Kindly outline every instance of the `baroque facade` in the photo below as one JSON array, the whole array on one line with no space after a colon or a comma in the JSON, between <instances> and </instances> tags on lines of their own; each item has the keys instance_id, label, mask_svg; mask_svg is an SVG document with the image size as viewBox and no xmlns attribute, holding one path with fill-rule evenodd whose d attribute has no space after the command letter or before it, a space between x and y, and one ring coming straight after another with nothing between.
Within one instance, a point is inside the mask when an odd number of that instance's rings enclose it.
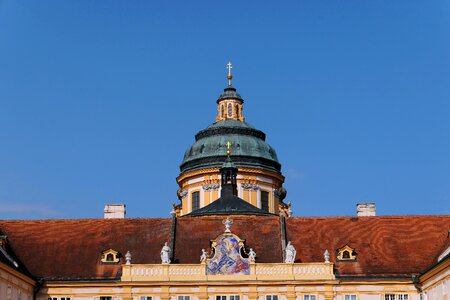
<instances>
[{"instance_id":1,"label":"baroque facade","mask_svg":"<svg viewBox=\"0 0 450 300\"><path fill-rule=\"evenodd\" d=\"M265 142L265 133L244 122L243 99L232 85L231 64L229 64L228 85L217 100L218 112L215 123L197 134L195 143L186 151L177 179L179 203L172 206L171 218L125 218L125 206L111 205L105 207L105 219L53 220L0 220L0 300L333 300L423 300L449 299L450 287L450 216L376 216L373 204L358 205L358 215L351 217L293 217L283 184L284 179L275 150Z\"/></svg>"}]
</instances>

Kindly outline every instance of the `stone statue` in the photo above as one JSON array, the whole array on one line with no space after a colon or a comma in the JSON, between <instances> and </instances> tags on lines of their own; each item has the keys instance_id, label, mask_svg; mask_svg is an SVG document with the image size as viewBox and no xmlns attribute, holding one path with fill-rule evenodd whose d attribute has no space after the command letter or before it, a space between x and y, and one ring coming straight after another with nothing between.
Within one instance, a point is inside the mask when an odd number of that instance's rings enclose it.
<instances>
[{"instance_id":1,"label":"stone statue","mask_svg":"<svg viewBox=\"0 0 450 300\"><path fill-rule=\"evenodd\" d=\"M171 262L170 258L171 254L171 249L167 244L167 242L166 241L161 251L161 260L162 264L170 264Z\"/></svg>"},{"instance_id":2,"label":"stone statue","mask_svg":"<svg viewBox=\"0 0 450 300\"><path fill-rule=\"evenodd\" d=\"M131 263L132 256L130 252L131 251L127 251L127 253L125 255L126 265L130 265Z\"/></svg>"},{"instance_id":3,"label":"stone statue","mask_svg":"<svg viewBox=\"0 0 450 300\"><path fill-rule=\"evenodd\" d=\"M255 262L256 254L251 247L248 255L251 262Z\"/></svg>"},{"instance_id":4,"label":"stone statue","mask_svg":"<svg viewBox=\"0 0 450 300\"><path fill-rule=\"evenodd\" d=\"M208 255L206 251L204 250L206 249L202 249L202 253L200 257L200 261L201 263L206 262L207 257Z\"/></svg>"},{"instance_id":5,"label":"stone statue","mask_svg":"<svg viewBox=\"0 0 450 300\"><path fill-rule=\"evenodd\" d=\"M294 247L291 243L290 240L286 246L285 251L285 263L294 263L296 254L296 251Z\"/></svg>"},{"instance_id":6,"label":"stone statue","mask_svg":"<svg viewBox=\"0 0 450 300\"><path fill-rule=\"evenodd\" d=\"M231 226L233 223L232 219L228 219L230 218L228 216L227 219L223 220L223 222L222 222L225 226L225 231L223 232L227 233L231 233L231 229L230 231Z\"/></svg>"},{"instance_id":7,"label":"stone statue","mask_svg":"<svg viewBox=\"0 0 450 300\"><path fill-rule=\"evenodd\" d=\"M330 263L330 254L328 250L326 249L324 253L325 264L326 263Z\"/></svg>"}]
</instances>

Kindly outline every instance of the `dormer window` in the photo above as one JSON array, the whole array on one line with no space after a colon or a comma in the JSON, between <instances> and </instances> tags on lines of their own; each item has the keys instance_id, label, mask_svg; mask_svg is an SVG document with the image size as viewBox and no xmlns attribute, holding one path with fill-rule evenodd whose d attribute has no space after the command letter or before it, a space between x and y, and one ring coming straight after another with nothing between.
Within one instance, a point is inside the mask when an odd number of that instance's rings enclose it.
<instances>
[{"instance_id":1,"label":"dormer window","mask_svg":"<svg viewBox=\"0 0 450 300\"><path fill-rule=\"evenodd\" d=\"M102 251L101 258L101 263L104 264L118 264L120 261L120 254L119 252L112 249L110 249Z\"/></svg>"},{"instance_id":2,"label":"dormer window","mask_svg":"<svg viewBox=\"0 0 450 300\"><path fill-rule=\"evenodd\" d=\"M357 256L354 248L349 247L351 246L346 245L345 246L337 250L337 260L340 261L356 261Z\"/></svg>"}]
</instances>

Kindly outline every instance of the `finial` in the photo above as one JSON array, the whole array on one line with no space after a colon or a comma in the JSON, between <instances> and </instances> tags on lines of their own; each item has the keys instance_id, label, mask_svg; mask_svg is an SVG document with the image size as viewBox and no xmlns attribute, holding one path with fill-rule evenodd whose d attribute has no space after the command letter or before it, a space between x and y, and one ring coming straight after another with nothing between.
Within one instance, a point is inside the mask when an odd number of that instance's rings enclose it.
<instances>
[{"instance_id":1,"label":"finial","mask_svg":"<svg viewBox=\"0 0 450 300\"><path fill-rule=\"evenodd\" d=\"M231 144L229 140L226 145L227 145L227 156L230 157L231 153L231 149L230 151Z\"/></svg>"},{"instance_id":2,"label":"finial","mask_svg":"<svg viewBox=\"0 0 450 300\"><path fill-rule=\"evenodd\" d=\"M227 75L228 81L228 86L231 86L232 84L232 76L231 72L232 66L231 62L228 62L227 66L228 72L228 77Z\"/></svg>"},{"instance_id":3,"label":"finial","mask_svg":"<svg viewBox=\"0 0 450 300\"><path fill-rule=\"evenodd\" d=\"M324 257L325 263L330 263L330 254L327 248L324 253Z\"/></svg>"},{"instance_id":4,"label":"finial","mask_svg":"<svg viewBox=\"0 0 450 300\"><path fill-rule=\"evenodd\" d=\"M132 255L130 251L127 251L126 255L125 253L126 265L130 265L131 263Z\"/></svg>"},{"instance_id":5,"label":"finial","mask_svg":"<svg viewBox=\"0 0 450 300\"><path fill-rule=\"evenodd\" d=\"M222 222L225 226L225 231L223 232L227 233L231 233L231 230L230 230L232 223L233 225L233 220L228 217L226 217L228 218L222 221Z\"/></svg>"}]
</instances>

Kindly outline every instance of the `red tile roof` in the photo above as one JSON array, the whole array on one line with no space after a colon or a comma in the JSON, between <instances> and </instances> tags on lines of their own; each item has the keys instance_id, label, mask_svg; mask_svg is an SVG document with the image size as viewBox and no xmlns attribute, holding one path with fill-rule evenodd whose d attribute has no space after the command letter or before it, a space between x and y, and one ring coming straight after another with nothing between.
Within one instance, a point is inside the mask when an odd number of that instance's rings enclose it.
<instances>
[{"instance_id":1,"label":"red tile roof","mask_svg":"<svg viewBox=\"0 0 450 300\"><path fill-rule=\"evenodd\" d=\"M253 248L257 255L257 262L282 262L281 246L280 227L279 217L275 216L251 216L235 215L230 217L233 221L231 231L242 239L245 239L247 248ZM176 232L175 257L177 263L199 263L202 248L210 250L210 240L214 239L219 235L223 233L225 228L222 222L227 216L205 216L201 217L188 217L178 218Z\"/></svg>"},{"instance_id":2,"label":"red tile roof","mask_svg":"<svg viewBox=\"0 0 450 300\"><path fill-rule=\"evenodd\" d=\"M11 247L15 253L33 275L51 280L104 279L116 279L120 277L121 265L112 265L100 264L101 251L111 248L120 252L123 257L128 250L133 254L133 263L160 263L160 249L169 238L171 219L81 219L79 220L38 220L0 221L0 227L7 236Z\"/></svg>"},{"instance_id":3,"label":"red tile roof","mask_svg":"<svg viewBox=\"0 0 450 300\"><path fill-rule=\"evenodd\" d=\"M287 218L287 237L297 249L297 262L306 262L323 261L323 254L326 248L330 251L331 261L335 263L336 275L344 277L349 276L410 277L425 270L429 266L436 262L438 256L448 241L448 229L450 229L450 216L394 216L390 217L340 217L318 218ZM336 262L336 254L335 250L346 245L354 248L357 254L357 260L353 262Z\"/></svg>"},{"instance_id":4,"label":"red tile roof","mask_svg":"<svg viewBox=\"0 0 450 300\"><path fill-rule=\"evenodd\" d=\"M120 252L123 256L129 250L132 254L132 262L145 264L160 263L160 250L166 241L170 242L171 219L81 219L79 220L46 220L0 221L0 229L8 236L9 246L33 275L51 280L116 280L120 278L121 270L120 265L110 265L100 264L101 251L110 248ZM434 263L448 241L448 229L450 229L450 216L399 216L397 217L331 217L327 218L313 217L304 218L294 217L286 219L286 227L287 239L292 241L297 250L297 262L322 262L325 249L330 250L332 263L336 261L335 250L347 244L356 250L357 262L336 262L336 274L341 277L352 276L409 277L413 274L421 272ZM257 254L257 262L282 262L280 222L277 216L230 216L234 223L230 229L241 238L246 240L247 247L252 247ZM202 248L209 249L211 240L222 234L224 216L178 217L176 228L176 240L174 249L175 263L198 263Z\"/></svg>"}]
</instances>

